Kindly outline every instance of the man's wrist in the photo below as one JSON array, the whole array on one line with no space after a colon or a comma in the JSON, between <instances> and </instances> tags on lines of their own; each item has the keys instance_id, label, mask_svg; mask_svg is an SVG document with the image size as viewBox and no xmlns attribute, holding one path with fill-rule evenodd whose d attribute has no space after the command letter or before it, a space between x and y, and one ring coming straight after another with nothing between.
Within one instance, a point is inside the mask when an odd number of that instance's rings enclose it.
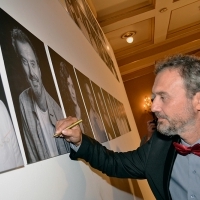
<instances>
[{"instance_id":1,"label":"man's wrist","mask_svg":"<svg viewBox=\"0 0 200 200\"><path fill-rule=\"evenodd\" d=\"M70 143L70 146L76 153L79 149L81 144L79 143L75 145L76 144Z\"/></svg>"}]
</instances>

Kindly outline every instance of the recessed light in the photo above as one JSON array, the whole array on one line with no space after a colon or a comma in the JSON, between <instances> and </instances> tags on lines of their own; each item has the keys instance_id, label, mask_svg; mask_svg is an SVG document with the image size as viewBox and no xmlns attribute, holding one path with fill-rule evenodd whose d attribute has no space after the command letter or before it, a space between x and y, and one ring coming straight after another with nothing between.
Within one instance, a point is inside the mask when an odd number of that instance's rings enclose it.
<instances>
[{"instance_id":1,"label":"recessed light","mask_svg":"<svg viewBox=\"0 0 200 200\"><path fill-rule=\"evenodd\" d=\"M127 43L132 43L134 40L132 36L127 38L126 39Z\"/></svg>"},{"instance_id":2,"label":"recessed light","mask_svg":"<svg viewBox=\"0 0 200 200\"><path fill-rule=\"evenodd\" d=\"M132 43L134 40L132 36L134 36L136 33L136 31L129 31L125 33L120 37L123 39L127 39L125 40L129 43Z\"/></svg>"}]
</instances>

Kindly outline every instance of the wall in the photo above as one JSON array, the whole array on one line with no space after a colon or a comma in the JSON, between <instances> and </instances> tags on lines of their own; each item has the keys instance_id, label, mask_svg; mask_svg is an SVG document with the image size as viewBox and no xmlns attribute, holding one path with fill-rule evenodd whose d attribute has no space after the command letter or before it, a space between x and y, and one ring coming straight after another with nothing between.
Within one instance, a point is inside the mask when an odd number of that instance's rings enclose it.
<instances>
[{"instance_id":1,"label":"wall","mask_svg":"<svg viewBox=\"0 0 200 200\"><path fill-rule=\"evenodd\" d=\"M98 200L102 199L106 200L137 199L154 199L146 181L138 181L116 179L112 179L91 168L89 165L81 161L71 161L68 154L27 165L19 169L0 174L0 184L1 190L0 199L7 200L56 200L62 200L66 199L75 200ZM53 49L76 68L85 74L93 81L101 87L105 89L112 95L121 101L124 105L131 127L132 131L104 144L111 149L119 151L127 151L136 148L139 144L140 140L135 123L122 81L120 76L120 82L113 76L78 28L58 1L54 0L36 0L32 1L22 0L0 0L0 6L5 11L47 45ZM117 68L118 76L119 72Z\"/></svg>"},{"instance_id":2,"label":"wall","mask_svg":"<svg viewBox=\"0 0 200 200\"><path fill-rule=\"evenodd\" d=\"M147 121L152 119L152 115L148 112L145 111L143 105L145 96L147 96L151 97L151 93L154 80L155 77L153 73L154 72L150 73L137 77L129 81L124 82L125 89L128 97L129 101L133 114L137 127L139 134L141 138L147 133L147 128L146 123Z\"/></svg>"}]
</instances>

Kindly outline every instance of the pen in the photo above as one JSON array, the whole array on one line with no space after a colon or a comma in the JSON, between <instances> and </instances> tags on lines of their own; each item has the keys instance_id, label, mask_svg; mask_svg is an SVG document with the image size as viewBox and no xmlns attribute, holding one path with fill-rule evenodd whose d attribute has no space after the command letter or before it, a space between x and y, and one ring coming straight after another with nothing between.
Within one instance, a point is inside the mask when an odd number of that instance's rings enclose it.
<instances>
[{"instance_id":1,"label":"pen","mask_svg":"<svg viewBox=\"0 0 200 200\"><path fill-rule=\"evenodd\" d=\"M81 119L77 121L68 126L65 130L73 128L75 126L81 122L82 122L82 119ZM54 137L57 137L61 135L63 133L58 133L54 134Z\"/></svg>"}]
</instances>

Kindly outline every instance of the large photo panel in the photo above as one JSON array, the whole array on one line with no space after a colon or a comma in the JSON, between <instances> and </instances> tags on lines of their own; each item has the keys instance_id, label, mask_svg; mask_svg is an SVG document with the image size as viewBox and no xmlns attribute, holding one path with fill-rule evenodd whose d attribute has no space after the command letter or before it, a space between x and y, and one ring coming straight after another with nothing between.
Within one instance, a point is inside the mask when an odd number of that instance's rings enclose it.
<instances>
[{"instance_id":1,"label":"large photo panel","mask_svg":"<svg viewBox=\"0 0 200 200\"><path fill-rule=\"evenodd\" d=\"M124 127L125 133L130 132L131 130L131 129L128 119L127 115L125 111L125 109L123 103L118 100L117 99L113 97L114 99L115 106L117 110L119 118L120 118L121 122Z\"/></svg>"},{"instance_id":2,"label":"large photo panel","mask_svg":"<svg viewBox=\"0 0 200 200\"><path fill-rule=\"evenodd\" d=\"M107 109L106 105L104 101L103 96L101 92L101 88L96 84L92 81L91 80L92 86L94 93L98 106L100 112L105 128L105 129L110 140L115 138L116 137L112 123L108 112Z\"/></svg>"},{"instance_id":3,"label":"large photo panel","mask_svg":"<svg viewBox=\"0 0 200 200\"><path fill-rule=\"evenodd\" d=\"M98 109L97 105L93 92L91 84L90 79L78 70L77 69L75 70L78 78L79 83L82 93L84 100L89 116L92 127L94 134L96 140L102 143L108 141L108 138L104 125Z\"/></svg>"},{"instance_id":4,"label":"large photo panel","mask_svg":"<svg viewBox=\"0 0 200 200\"><path fill-rule=\"evenodd\" d=\"M63 118L63 114L59 102L56 89L53 80L45 49L43 42L36 37L6 13L2 10L0 10L0 42L5 66L13 101L17 118L25 152L28 163L32 163L46 159L63 154L68 153L70 149L68 142L62 138L54 138L56 121Z\"/></svg>"},{"instance_id":5,"label":"large photo panel","mask_svg":"<svg viewBox=\"0 0 200 200\"><path fill-rule=\"evenodd\" d=\"M109 94L107 91L101 88L102 92L105 102L106 106L107 106L108 112L111 118L112 124L113 125L116 137L119 137L121 135L120 132L119 128L117 124L117 123L113 109L113 108L110 101Z\"/></svg>"},{"instance_id":6,"label":"large photo panel","mask_svg":"<svg viewBox=\"0 0 200 200\"><path fill-rule=\"evenodd\" d=\"M120 104L118 100L111 95L109 94L110 105L113 111L115 119L116 119L116 122L121 135L122 135L129 132L130 130L129 131L129 126L124 116L124 115L121 114L121 109L119 108Z\"/></svg>"},{"instance_id":7,"label":"large photo panel","mask_svg":"<svg viewBox=\"0 0 200 200\"><path fill-rule=\"evenodd\" d=\"M58 54L52 49L49 46L49 51L56 78L61 96L66 114L68 116L74 116L78 119L83 119L82 123L79 124L81 129L83 133L89 136L94 138L94 137L88 117L83 101L78 84L75 74L73 66Z\"/></svg>"}]
</instances>

